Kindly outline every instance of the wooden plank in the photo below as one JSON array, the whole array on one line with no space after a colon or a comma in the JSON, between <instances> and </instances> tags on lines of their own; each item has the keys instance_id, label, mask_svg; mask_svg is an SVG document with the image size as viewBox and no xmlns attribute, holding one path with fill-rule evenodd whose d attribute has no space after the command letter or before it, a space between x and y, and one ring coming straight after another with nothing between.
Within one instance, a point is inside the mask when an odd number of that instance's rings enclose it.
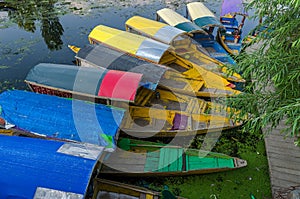
<instances>
[{"instance_id":1,"label":"wooden plank","mask_svg":"<svg viewBox=\"0 0 300 199\"><path fill-rule=\"evenodd\" d=\"M289 145L282 143L276 143L267 141L266 144L268 145L267 150L268 151L272 151L274 150L278 152L276 153L281 153L288 154L290 151L292 155L293 153L291 152L296 152L295 154L295 156L297 152L300 153L296 150L298 149L294 146Z\"/></svg>"},{"instance_id":2,"label":"wooden plank","mask_svg":"<svg viewBox=\"0 0 300 199\"><path fill-rule=\"evenodd\" d=\"M291 157L292 156L287 156L286 154L278 153L271 151L268 152L268 157L271 159L278 159L280 161L284 161L289 162L290 165ZM294 160L293 158L292 162L297 164L300 165L300 155L299 153L298 157L294 157Z\"/></svg>"},{"instance_id":3,"label":"wooden plank","mask_svg":"<svg viewBox=\"0 0 300 199\"><path fill-rule=\"evenodd\" d=\"M266 137L267 141L271 141L279 143L283 143L281 142L285 143L295 145L293 144L294 140L295 139L285 138L282 136L272 136L267 138Z\"/></svg>"},{"instance_id":4,"label":"wooden plank","mask_svg":"<svg viewBox=\"0 0 300 199\"><path fill-rule=\"evenodd\" d=\"M277 191L293 186L300 185L300 148L294 146L294 139L289 137L284 138L284 135L279 132L284 128L284 123L282 122L277 129L272 130L270 134L265 137L265 142L269 165L270 176L273 196L275 196Z\"/></svg>"},{"instance_id":5,"label":"wooden plank","mask_svg":"<svg viewBox=\"0 0 300 199\"><path fill-rule=\"evenodd\" d=\"M295 186L295 184L287 180L278 178L274 176L271 178L272 190L274 194L274 189L278 190L280 186L280 189L289 188L287 187Z\"/></svg>"},{"instance_id":6,"label":"wooden plank","mask_svg":"<svg viewBox=\"0 0 300 199\"><path fill-rule=\"evenodd\" d=\"M271 147L277 148L283 150L296 151L300 151L299 147L296 147L293 143L279 142L278 142L274 140L265 140L266 143L268 147L266 148Z\"/></svg>"},{"instance_id":7,"label":"wooden plank","mask_svg":"<svg viewBox=\"0 0 300 199\"><path fill-rule=\"evenodd\" d=\"M272 173L275 172L279 172L287 174L294 174L292 175L297 177L298 176L300 176L299 167L297 168L291 169L279 166L277 166L273 165L272 168ZM298 184L300 184L300 178L298 177L298 181L297 179ZM285 178L288 179L289 181L289 178Z\"/></svg>"},{"instance_id":8,"label":"wooden plank","mask_svg":"<svg viewBox=\"0 0 300 199\"><path fill-rule=\"evenodd\" d=\"M289 161L293 161L293 158L300 158L300 152L295 149L294 150L292 149L284 149L284 147L280 145L281 146L274 146L268 145L267 148L267 153L271 152L269 153L285 154L286 156L290 156L290 157Z\"/></svg>"},{"instance_id":9,"label":"wooden plank","mask_svg":"<svg viewBox=\"0 0 300 199\"><path fill-rule=\"evenodd\" d=\"M128 167L127 167L123 165L106 165L106 166L102 168L100 172L103 173L123 173L121 172L130 173L128 172L133 173L145 173L144 171L144 167L142 166L138 166L128 165Z\"/></svg>"},{"instance_id":10,"label":"wooden plank","mask_svg":"<svg viewBox=\"0 0 300 199\"><path fill-rule=\"evenodd\" d=\"M286 133L281 133L281 130L283 129L274 129L274 131L271 131L273 132L267 134L267 135L264 137L268 139L270 137L279 137L287 139L293 139L293 137L288 136L290 135L286 136Z\"/></svg>"},{"instance_id":11,"label":"wooden plank","mask_svg":"<svg viewBox=\"0 0 300 199\"><path fill-rule=\"evenodd\" d=\"M134 165L132 164L139 165L145 165L145 159L134 159L121 157L119 158L115 158L113 159L111 158L103 163L107 164L129 164Z\"/></svg>"},{"instance_id":12,"label":"wooden plank","mask_svg":"<svg viewBox=\"0 0 300 199\"><path fill-rule=\"evenodd\" d=\"M277 143L281 143L289 145L294 145L294 139L284 139L284 137L280 136L282 137L278 136L278 137L273 136L273 137L266 138L267 141L275 142Z\"/></svg>"}]
</instances>

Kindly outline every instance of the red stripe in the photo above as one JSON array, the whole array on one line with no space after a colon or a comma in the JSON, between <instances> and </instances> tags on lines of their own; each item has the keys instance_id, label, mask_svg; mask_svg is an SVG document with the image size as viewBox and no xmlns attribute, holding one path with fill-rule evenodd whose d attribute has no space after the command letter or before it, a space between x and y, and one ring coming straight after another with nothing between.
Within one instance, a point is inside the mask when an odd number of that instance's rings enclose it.
<instances>
[{"instance_id":1,"label":"red stripe","mask_svg":"<svg viewBox=\"0 0 300 199\"><path fill-rule=\"evenodd\" d=\"M115 99L120 99L128 101L134 101L137 89L138 89L140 80L141 80L142 76L142 74L112 70L109 70L104 77L99 89L98 96L100 96Z\"/></svg>"}]
</instances>

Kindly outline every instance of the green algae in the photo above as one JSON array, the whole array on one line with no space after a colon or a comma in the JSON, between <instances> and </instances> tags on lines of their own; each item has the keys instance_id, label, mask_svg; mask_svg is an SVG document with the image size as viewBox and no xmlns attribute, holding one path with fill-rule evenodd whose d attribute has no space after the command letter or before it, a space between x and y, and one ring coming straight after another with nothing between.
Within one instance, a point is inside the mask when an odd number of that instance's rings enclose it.
<instances>
[{"instance_id":1,"label":"green algae","mask_svg":"<svg viewBox=\"0 0 300 199\"><path fill-rule=\"evenodd\" d=\"M240 154L241 158L247 160L247 167L235 170L209 174L183 177L181 181L176 182L176 178L168 178L165 183L169 186L171 191L175 192L181 196L192 199L206 199L210 198L225 199L243 199L250 198L251 193L257 198L271 198L271 190L270 185L268 164L265 151L264 141L260 140L257 145L256 151L245 151Z\"/></svg>"}]
</instances>

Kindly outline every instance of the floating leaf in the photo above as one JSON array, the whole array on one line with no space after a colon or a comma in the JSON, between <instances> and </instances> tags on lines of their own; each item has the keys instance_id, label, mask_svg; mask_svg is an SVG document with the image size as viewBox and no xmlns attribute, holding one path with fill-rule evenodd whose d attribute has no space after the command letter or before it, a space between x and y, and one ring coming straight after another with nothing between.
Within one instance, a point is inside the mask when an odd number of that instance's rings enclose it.
<instances>
[{"instance_id":1,"label":"floating leaf","mask_svg":"<svg viewBox=\"0 0 300 199\"><path fill-rule=\"evenodd\" d=\"M9 68L9 66L0 65L0 69L5 69Z\"/></svg>"}]
</instances>

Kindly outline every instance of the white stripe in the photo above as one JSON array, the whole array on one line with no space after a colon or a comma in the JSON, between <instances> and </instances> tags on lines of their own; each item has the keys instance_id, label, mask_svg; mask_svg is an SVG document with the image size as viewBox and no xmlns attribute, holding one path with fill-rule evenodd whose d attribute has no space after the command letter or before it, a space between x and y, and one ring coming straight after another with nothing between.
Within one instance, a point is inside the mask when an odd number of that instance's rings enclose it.
<instances>
[{"instance_id":1,"label":"white stripe","mask_svg":"<svg viewBox=\"0 0 300 199\"><path fill-rule=\"evenodd\" d=\"M85 158L95 160L97 160L99 156L100 156L104 149L104 147L92 144L86 143L64 143L57 151L57 152L69 155Z\"/></svg>"},{"instance_id":2,"label":"white stripe","mask_svg":"<svg viewBox=\"0 0 300 199\"><path fill-rule=\"evenodd\" d=\"M33 198L36 199L82 199L83 197L83 195L82 194L78 194L69 192L67 192L56 190L46 188L38 187Z\"/></svg>"}]
</instances>

